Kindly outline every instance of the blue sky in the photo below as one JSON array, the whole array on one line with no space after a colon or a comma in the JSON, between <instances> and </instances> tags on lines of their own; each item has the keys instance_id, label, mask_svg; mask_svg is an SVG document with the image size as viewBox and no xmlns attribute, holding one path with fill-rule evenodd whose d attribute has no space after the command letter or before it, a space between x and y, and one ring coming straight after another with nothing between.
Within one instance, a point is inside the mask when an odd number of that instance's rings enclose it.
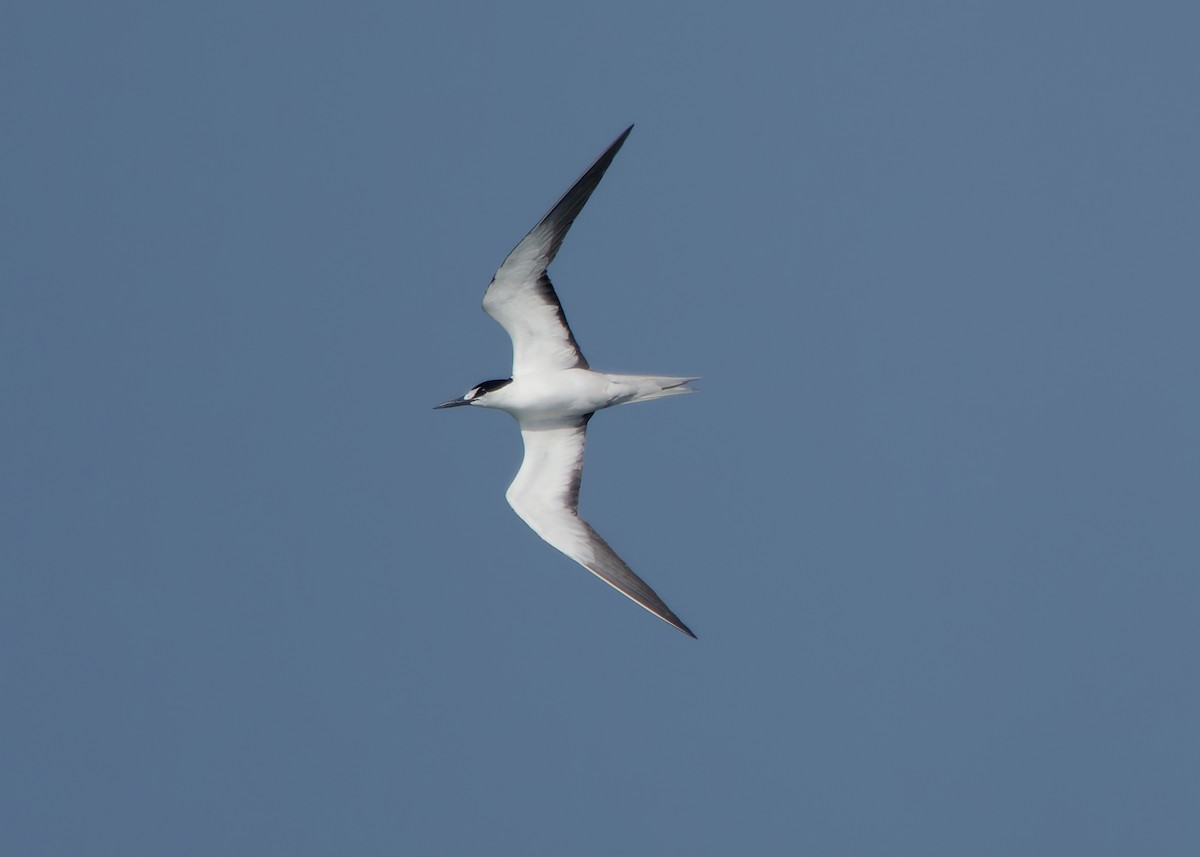
<instances>
[{"instance_id":1,"label":"blue sky","mask_svg":"<svg viewBox=\"0 0 1200 857\"><path fill-rule=\"evenodd\" d=\"M0 719L0 851L25 855L603 854L1186 855L1200 850L1200 631L1200 336L1200 140L1193 5L1052 2L743 4L8 3L0 13L0 396ZM703 375L701 394L604 412L592 421L581 510L701 638L693 642L630 603L536 539L502 500L522 448L507 416L430 407L509 370L508 339L478 306L495 265L610 140L632 121L636 126L550 271L584 352L597 369Z\"/></svg>"}]
</instances>

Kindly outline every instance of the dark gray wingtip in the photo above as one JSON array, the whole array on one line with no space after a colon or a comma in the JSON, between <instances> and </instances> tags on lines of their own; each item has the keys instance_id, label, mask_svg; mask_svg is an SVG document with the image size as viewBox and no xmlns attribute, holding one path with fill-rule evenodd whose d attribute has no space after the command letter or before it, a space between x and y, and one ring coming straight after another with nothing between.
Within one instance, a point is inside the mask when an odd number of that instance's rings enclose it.
<instances>
[{"instance_id":1,"label":"dark gray wingtip","mask_svg":"<svg viewBox=\"0 0 1200 857\"><path fill-rule=\"evenodd\" d=\"M698 639L697 635L671 611L656 593L642 582L650 597L646 598L644 594L639 598L634 596L629 592L623 592L654 615L666 622L693 639Z\"/></svg>"},{"instance_id":2,"label":"dark gray wingtip","mask_svg":"<svg viewBox=\"0 0 1200 857\"><path fill-rule=\"evenodd\" d=\"M655 597L652 603L639 602L647 610L693 639L699 639L694 632L673 613L651 589L650 593Z\"/></svg>"},{"instance_id":3,"label":"dark gray wingtip","mask_svg":"<svg viewBox=\"0 0 1200 857\"><path fill-rule=\"evenodd\" d=\"M549 242L545 258L547 267L555 257L567 232L597 186L633 128L632 124L614 140L594 163L585 171L547 214L539 222L530 233L549 232Z\"/></svg>"},{"instance_id":4,"label":"dark gray wingtip","mask_svg":"<svg viewBox=\"0 0 1200 857\"><path fill-rule=\"evenodd\" d=\"M648 584L638 576L613 553L608 545L600 539L601 544L620 565L616 568L603 568L593 565L584 565L594 574L658 618L666 622L693 639L698 639L697 635L673 612Z\"/></svg>"},{"instance_id":5,"label":"dark gray wingtip","mask_svg":"<svg viewBox=\"0 0 1200 857\"><path fill-rule=\"evenodd\" d=\"M588 570L641 607L693 639L698 639L688 626L682 622L650 586L642 579L613 551L611 547L586 521L576 516L587 532L595 555L590 561L578 561ZM579 490L576 483L573 491Z\"/></svg>"},{"instance_id":6,"label":"dark gray wingtip","mask_svg":"<svg viewBox=\"0 0 1200 857\"><path fill-rule=\"evenodd\" d=\"M672 624L682 632L693 639L698 639L697 635L691 631L688 627L676 618L671 624Z\"/></svg>"}]
</instances>

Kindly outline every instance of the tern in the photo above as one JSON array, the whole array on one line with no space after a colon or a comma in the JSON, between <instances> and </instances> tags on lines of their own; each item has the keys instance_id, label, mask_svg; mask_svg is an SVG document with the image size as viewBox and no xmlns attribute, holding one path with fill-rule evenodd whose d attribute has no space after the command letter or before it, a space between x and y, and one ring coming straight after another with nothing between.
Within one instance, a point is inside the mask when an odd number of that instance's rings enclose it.
<instances>
[{"instance_id":1,"label":"tern","mask_svg":"<svg viewBox=\"0 0 1200 857\"><path fill-rule=\"evenodd\" d=\"M580 351L546 271L570 228L633 128L632 124L617 138L507 256L488 285L482 309L503 327L513 342L513 364L510 378L481 382L459 397L435 407L475 406L505 411L517 419L524 443L524 460L505 497L518 516L542 539L647 610L694 639L695 635L648 585L630 569L597 532L577 514L587 424L596 411L616 405L694 392L687 384L699 378L602 373L592 370Z\"/></svg>"}]
</instances>

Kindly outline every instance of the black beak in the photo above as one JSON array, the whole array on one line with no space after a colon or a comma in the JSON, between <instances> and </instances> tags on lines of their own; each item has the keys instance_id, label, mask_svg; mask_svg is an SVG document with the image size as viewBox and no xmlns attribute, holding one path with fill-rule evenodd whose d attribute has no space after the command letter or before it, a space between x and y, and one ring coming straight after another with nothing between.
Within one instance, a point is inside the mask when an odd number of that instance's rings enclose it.
<instances>
[{"instance_id":1,"label":"black beak","mask_svg":"<svg viewBox=\"0 0 1200 857\"><path fill-rule=\"evenodd\" d=\"M471 404L470 400L462 398L451 400L434 407L434 409L441 409L467 405Z\"/></svg>"}]
</instances>

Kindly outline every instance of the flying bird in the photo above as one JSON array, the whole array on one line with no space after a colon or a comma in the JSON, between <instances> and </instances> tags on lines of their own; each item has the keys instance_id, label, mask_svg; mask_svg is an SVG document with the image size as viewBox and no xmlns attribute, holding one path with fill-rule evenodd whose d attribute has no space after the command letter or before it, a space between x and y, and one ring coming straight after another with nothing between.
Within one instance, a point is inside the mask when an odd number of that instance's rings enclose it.
<instances>
[{"instance_id":1,"label":"flying bird","mask_svg":"<svg viewBox=\"0 0 1200 857\"><path fill-rule=\"evenodd\" d=\"M587 424L596 411L616 405L694 392L687 384L697 378L603 373L591 369L577 344L547 272L565 236L633 128L632 124L618 137L507 256L492 279L483 299L483 309L503 327L513 342L512 377L478 383L461 397L435 407L471 406L504 410L518 421L524 444L524 460L505 497L518 516L541 538L641 606L689 636L696 636L577 512Z\"/></svg>"}]
</instances>

